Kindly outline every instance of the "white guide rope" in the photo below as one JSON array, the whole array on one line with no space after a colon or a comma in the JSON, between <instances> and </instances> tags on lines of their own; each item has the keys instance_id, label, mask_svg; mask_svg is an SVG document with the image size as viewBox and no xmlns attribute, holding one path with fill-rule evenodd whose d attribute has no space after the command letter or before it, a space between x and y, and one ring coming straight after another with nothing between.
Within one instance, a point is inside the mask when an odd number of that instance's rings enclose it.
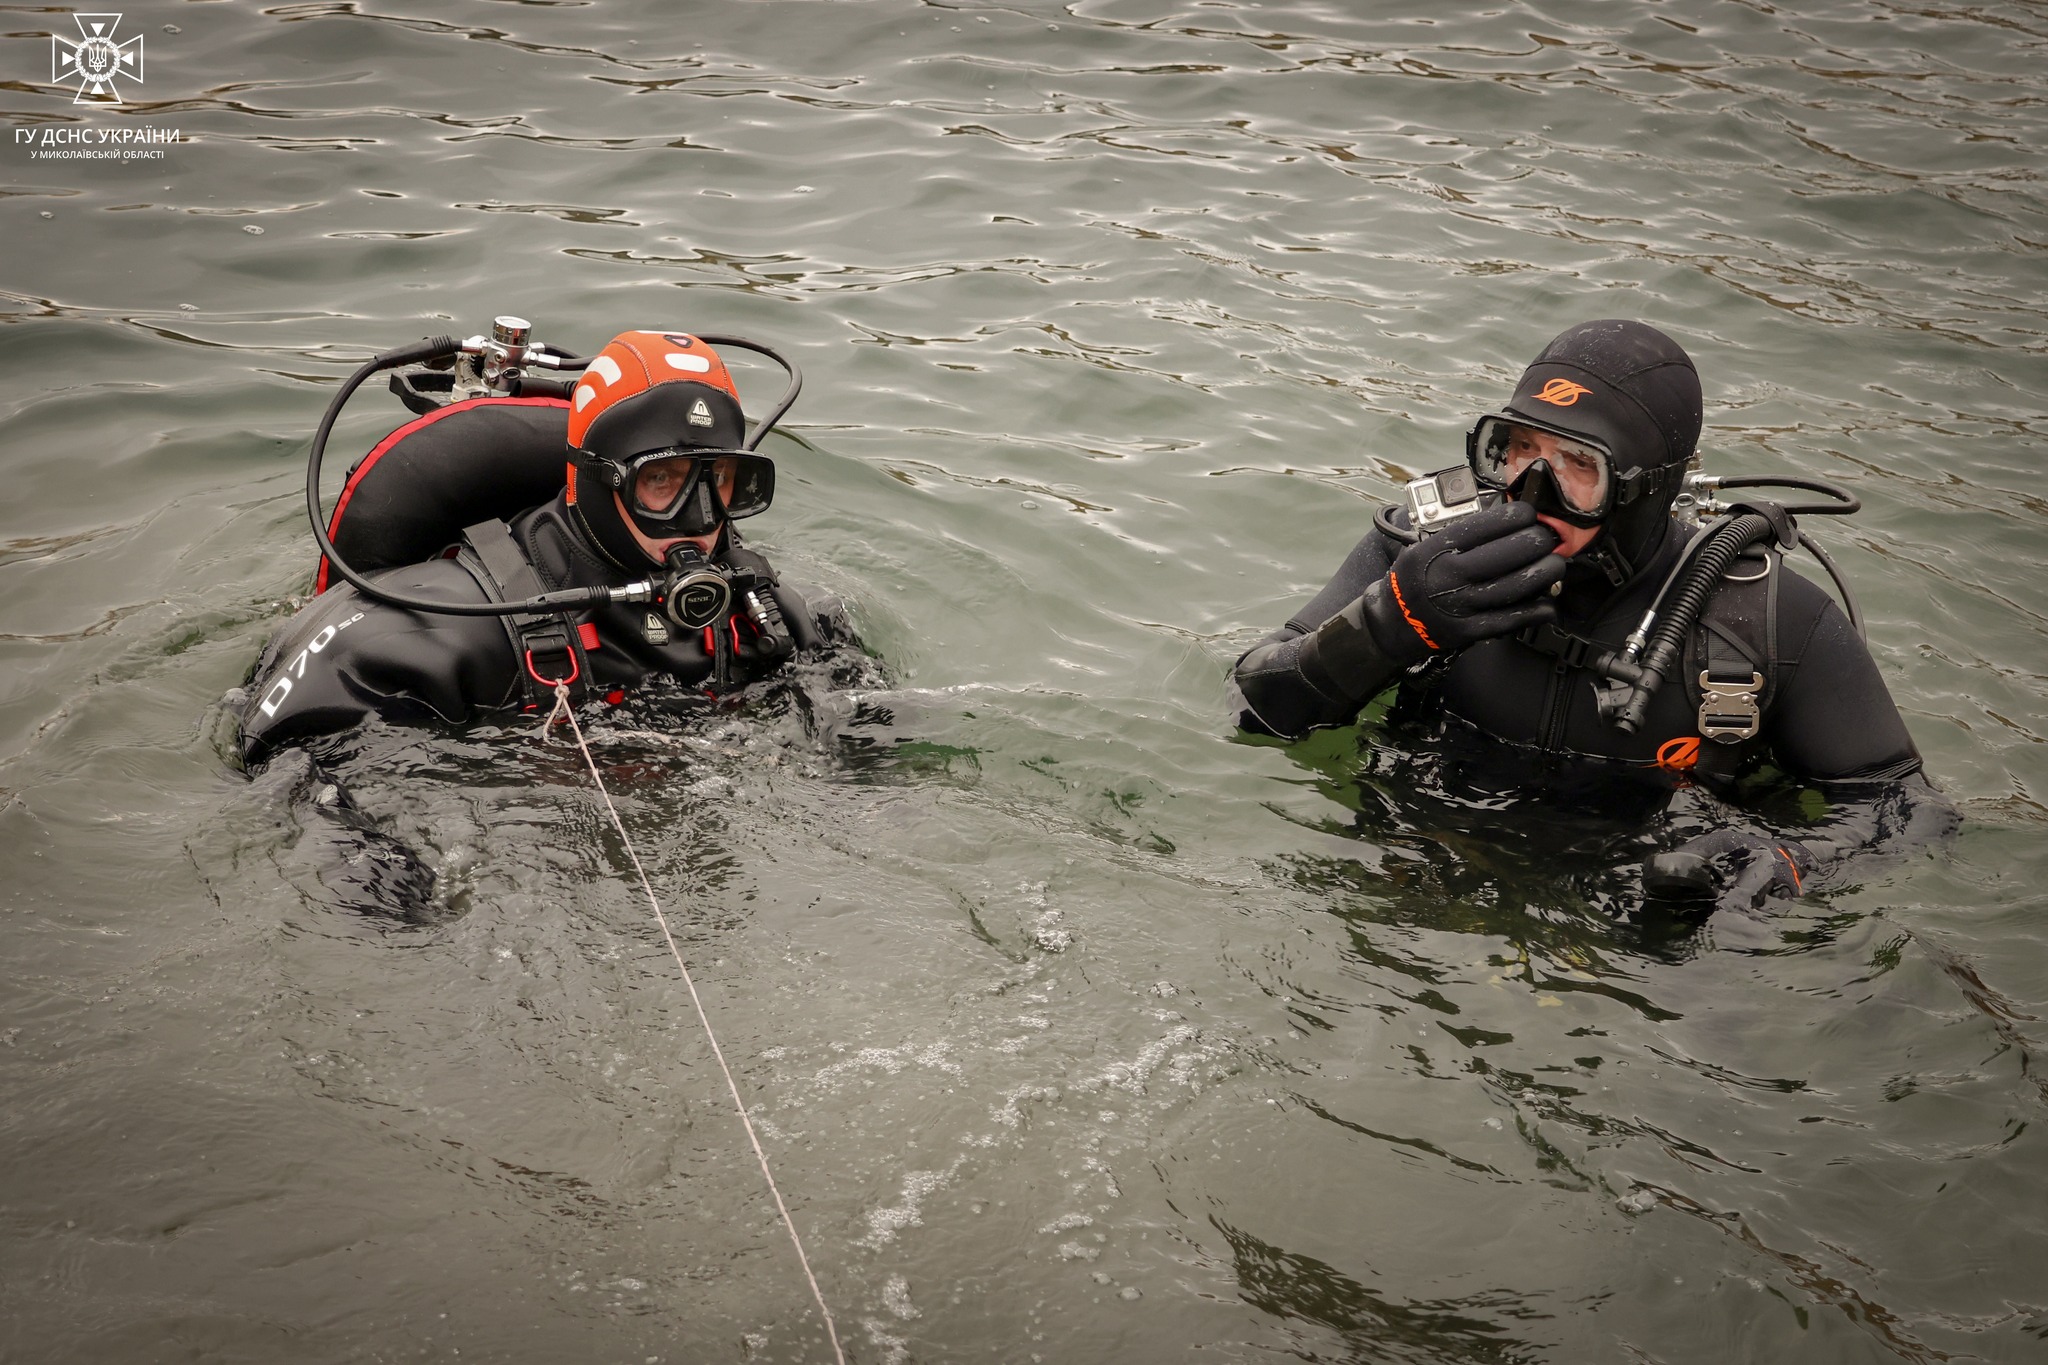
<instances>
[{"instance_id":1,"label":"white guide rope","mask_svg":"<svg viewBox=\"0 0 2048 1365\"><path fill-rule=\"evenodd\" d=\"M816 1302L838 1365L846 1365L834 1320L810 1264L793 1219L781 1195L755 1129L689 971L648 878L608 792L570 704L567 682L555 683L555 705L541 729L545 735L558 716L564 718L571 727L595 785L643 888L653 913L684 982L712 1052L724 1076L738 1114Z\"/></svg>"}]
</instances>

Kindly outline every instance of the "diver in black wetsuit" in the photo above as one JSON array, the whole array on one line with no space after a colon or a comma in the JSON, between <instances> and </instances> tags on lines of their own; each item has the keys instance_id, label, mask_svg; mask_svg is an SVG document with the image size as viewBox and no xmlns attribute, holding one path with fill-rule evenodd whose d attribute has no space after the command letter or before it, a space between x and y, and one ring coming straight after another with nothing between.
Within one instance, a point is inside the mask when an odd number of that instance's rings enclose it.
<instances>
[{"instance_id":1,"label":"diver in black wetsuit","mask_svg":"<svg viewBox=\"0 0 2048 1365\"><path fill-rule=\"evenodd\" d=\"M500 444L526 442L562 490L550 501L501 521L462 510L430 544L447 552L369 574L377 589L447 604L521 602L555 591L644 583L668 571L664 597L603 601L574 612L455 616L394 605L347 584L324 590L269 641L258 662L241 711L240 754L254 766L288 743L347 729L373 712L390 719L465 722L487 713L550 710L556 681L567 681L574 702L598 696L617 704L628 689L657 674L721 695L776 670L796 653L848 637L835 599L807 601L741 542L731 523L766 509L775 490L772 461L743 447L745 424L733 381L713 346L686 333L628 332L591 360L568 399L488 399L452 404L397 433L351 476L350 496L372 464L386 460L387 480L452 457L461 442L491 458Z\"/></svg>"},{"instance_id":2,"label":"diver in black wetsuit","mask_svg":"<svg viewBox=\"0 0 2048 1365\"><path fill-rule=\"evenodd\" d=\"M1488 756L1519 755L1550 776L1603 771L1675 788L1696 783L1719 793L1767 761L1830 799L1829 818L1793 833L1722 828L1648 860L1643 881L1648 893L1753 907L1770 895L1798 895L1847 855L1868 847L1905 847L1951 826L1954 812L1922 775L1920 757L1857 630L1820 588L1785 568L1775 548L1745 553L1714 586L1670 685L1655 691L1635 726L1618 726L1600 696L1614 678L1597 667L1622 648L1697 535L1670 515L1702 427L1701 388L1691 360L1671 338L1642 322L1611 320L1579 324L1554 338L1524 373L1506 407L1479 420L1467 439L1474 482L1506 497L1416 537L1402 516L1382 517L1317 596L1235 665L1244 730L1287 738L1352 721L1366 703L1398 683L1403 700L1441 716L1447 739Z\"/></svg>"}]
</instances>

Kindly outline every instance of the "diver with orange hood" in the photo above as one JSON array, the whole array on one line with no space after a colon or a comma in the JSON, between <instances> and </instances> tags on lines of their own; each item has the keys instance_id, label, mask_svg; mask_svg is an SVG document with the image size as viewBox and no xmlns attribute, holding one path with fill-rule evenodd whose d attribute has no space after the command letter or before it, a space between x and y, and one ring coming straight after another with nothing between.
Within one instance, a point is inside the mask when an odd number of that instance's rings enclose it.
<instances>
[{"instance_id":1,"label":"diver with orange hood","mask_svg":"<svg viewBox=\"0 0 2048 1365\"><path fill-rule=\"evenodd\" d=\"M489 714L550 711L563 688L572 704L598 698L615 703L655 675L719 697L773 673L798 654L850 638L836 599L795 590L743 542L734 523L767 510L775 492L775 463L754 448L794 399L802 377L767 346L726 336L714 340L765 354L789 371L790 387L750 441L735 382L712 341L683 332L626 331L585 361L532 342L523 319L501 318L492 337L435 340L375 357L339 393L316 440L308 487L315 535L324 553L314 597L264 648L241 706L240 755L253 766L291 742L345 730L372 713L392 720L464 723ZM423 362L430 368L394 376L393 387L420 416L380 442L355 468L331 519L320 515L319 459L341 403L372 372ZM582 370L573 384L545 378L545 369Z\"/></svg>"}]
</instances>

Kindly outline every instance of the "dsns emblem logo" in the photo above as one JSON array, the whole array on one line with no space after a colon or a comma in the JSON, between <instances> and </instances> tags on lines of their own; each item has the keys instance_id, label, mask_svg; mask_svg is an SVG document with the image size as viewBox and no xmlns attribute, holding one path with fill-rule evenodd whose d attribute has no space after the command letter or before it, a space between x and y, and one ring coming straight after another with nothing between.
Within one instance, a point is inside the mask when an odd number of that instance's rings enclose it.
<instances>
[{"instance_id":1,"label":"dsns emblem logo","mask_svg":"<svg viewBox=\"0 0 2048 1365\"><path fill-rule=\"evenodd\" d=\"M1563 378L1553 378L1534 396L1537 400L1561 407L1572 406L1581 397L1591 392L1588 388Z\"/></svg>"},{"instance_id":2,"label":"dsns emblem logo","mask_svg":"<svg viewBox=\"0 0 2048 1365\"><path fill-rule=\"evenodd\" d=\"M61 84L75 79L80 83L73 104L86 102L88 96L120 102L115 85L116 77L129 78L140 84L143 80L143 37L139 36L118 43L113 38L122 14L74 14L81 38L75 44L53 34L53 81Z\"/></svg>"}]
</instances>

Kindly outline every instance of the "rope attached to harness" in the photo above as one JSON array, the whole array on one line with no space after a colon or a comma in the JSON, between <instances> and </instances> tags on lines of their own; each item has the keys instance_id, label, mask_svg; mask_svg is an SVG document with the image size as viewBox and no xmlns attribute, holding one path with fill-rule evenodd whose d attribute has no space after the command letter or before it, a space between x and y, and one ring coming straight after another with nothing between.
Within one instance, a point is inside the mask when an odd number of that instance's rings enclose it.
<instances>
[{"instance_id":1,"label":"rope attached to harness","mask_svg":"<svg viewBox=\"0 0 2048 1365\"><path fill-rule=\"evenodd\" d=\"M540 728L545 736L559 718L566 721L572 729L598 793L638 877L659 928L677 966L713 1054L725 1078L736 1109L819 1310L838 1365L846 1362L833 1318L807 1256L795 1224L776 1183L756 1131L693 980L649 880L607 790L573 710L567 679L555 682L555 706Z\"/></svg>"}]
</instances>

